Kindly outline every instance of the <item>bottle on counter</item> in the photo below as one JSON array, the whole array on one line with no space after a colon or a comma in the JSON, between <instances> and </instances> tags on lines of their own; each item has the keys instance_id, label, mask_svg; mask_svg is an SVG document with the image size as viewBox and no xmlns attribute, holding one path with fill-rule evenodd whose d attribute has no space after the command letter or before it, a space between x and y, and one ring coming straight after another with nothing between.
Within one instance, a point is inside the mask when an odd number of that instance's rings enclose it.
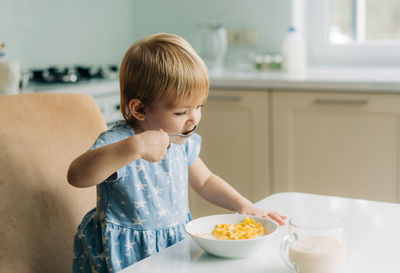
<instances>
[{"instance_id":1,"label":"bottle on counter","mask_svg":"<svg viewBox=\"0 0 400 273\"><path fill-rule=\"evenodd\" d=\"M283 41L282 47L281 51L283 59L282 67L284 71L300 73L305 72L306 66L306 59L305 44L303 38L299 32L297 31L295 27L289 27L288 31Z\"/></svg>"},{"instance_id":2,"label":"bottle on counter","mask_svg":"<svg viewBox=\"0 0 400 273\"><path fill-rule=\"evenodd\" d=\"M0 95L5 94L15 94L19 92L19 84L21 75L20 74L20 65L18 61L10 61L6 60L5 55L5 44L3 41L0 45Z\"/></svg>"}]
</instances>

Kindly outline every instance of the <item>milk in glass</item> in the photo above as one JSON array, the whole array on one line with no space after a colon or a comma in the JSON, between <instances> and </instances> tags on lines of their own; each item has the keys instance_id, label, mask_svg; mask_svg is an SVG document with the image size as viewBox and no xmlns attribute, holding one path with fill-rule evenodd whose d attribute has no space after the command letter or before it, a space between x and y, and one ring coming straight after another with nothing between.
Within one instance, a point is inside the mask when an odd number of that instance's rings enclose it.
<instances>
[{"instance_id":1,"label":"milk in glass","mask_svg":"<svg viewBox=\"0 0 400 273\"><path fill-rule=\"evenodd\" d=\"M322 213L314 213L308 212L304 215L293 217L289 220L288 231L288 235L284 237L281 244L280 253L282 258L286 265L294 271L301 273L340 273L345 265L345 249L342 234L344 221L340 215L333 215L322 211Z\"/></svg>"},{"instance_id":2,"label":"milk in glass","mask_svg":"<svg viewBox=\"0 0 400 273\"><path fill-rule=\"evenodd\" d=\"M289 248L289 258L296 268L298 273L336 273L340 271L344 264L345 260L345 252L343 244L338 239L322 236L307 236L309 237L304 237L293 243Z\"/></svg>"}]
</instances>

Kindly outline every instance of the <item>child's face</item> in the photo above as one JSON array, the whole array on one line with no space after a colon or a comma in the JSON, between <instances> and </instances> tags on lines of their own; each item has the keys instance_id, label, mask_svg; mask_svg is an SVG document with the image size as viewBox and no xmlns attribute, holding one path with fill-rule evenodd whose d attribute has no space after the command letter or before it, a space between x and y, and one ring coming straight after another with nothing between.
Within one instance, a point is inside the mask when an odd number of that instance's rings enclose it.
<instances>
[{"instance_id":1,"label":"child's face","mask_svg":"<svg viewBox=\"0 0 400 273\"><path fill-rule=\"evenodd\" d=\"M201 119L201 109L203 106L203 100L193 105L190 105L184 102L174 106L169 106L166 102L161 100L156 100L151 106L146 108L145 113L145 119L142 121L141 126L144 130L157 130L161 128L169 135L174 134L183 134L187 132L192 130L196 126L197 126Z\"/></svg>"}]
</instances>

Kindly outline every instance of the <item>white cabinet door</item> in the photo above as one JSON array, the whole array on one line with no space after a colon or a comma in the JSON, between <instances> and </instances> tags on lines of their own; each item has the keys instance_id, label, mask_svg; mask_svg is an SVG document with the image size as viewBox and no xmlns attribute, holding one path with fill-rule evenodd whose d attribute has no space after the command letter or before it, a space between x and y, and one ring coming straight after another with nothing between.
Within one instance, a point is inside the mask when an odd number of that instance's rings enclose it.
<instances>
[{"instance_id":1,"label":"white cabinet door","mask_svg":"<svg viewBox=\"0 0 400 273\"><path fill-rule=\"evenodd\" d=\"M274 91L272 95L273 114L273 182L274 192L293 191L326 194L365 199L394 202L399 202L399 170L400 96L384 94L367 94L292 92Z\"/></svg>"},{"instance_id":2,"label":"white cabinet door","mask_svg":"<svg viewBox=\"0 0 400 273\"><path fill-rule=\"evenodd\" d=\"M253 202L260 200L269 194L269 170L268 103L268 91L243 91L211 90L206 104L203 110L202 118L197 132L202 136L202 147L200 156L212 172L225 179L228 183ZM195 218L206 215L232 212L213 205L199 197L192 189L190 195L190 204L192 213Z\"/></svg>"}]
</instances>

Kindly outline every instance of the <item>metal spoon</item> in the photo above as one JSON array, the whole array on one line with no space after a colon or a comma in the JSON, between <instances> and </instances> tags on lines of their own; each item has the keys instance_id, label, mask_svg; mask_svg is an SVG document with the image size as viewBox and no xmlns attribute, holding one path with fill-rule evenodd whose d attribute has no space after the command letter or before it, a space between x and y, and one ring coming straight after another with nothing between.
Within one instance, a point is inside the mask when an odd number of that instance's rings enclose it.
<instances>
[{"instance_id":1,"label":"metal spoon","mask_svg":"<svg viewBox=\"0 0 400 273\"><path fill-rule=\"evenodd\" d=\"M196 126L190 131L186 132L182 134L175 134L169 135L169 139L171 143L177 144L181 144L188 138L192 135L193 135L194 131L196 130L197 126Z\"/></svg>"}]
</instances>

